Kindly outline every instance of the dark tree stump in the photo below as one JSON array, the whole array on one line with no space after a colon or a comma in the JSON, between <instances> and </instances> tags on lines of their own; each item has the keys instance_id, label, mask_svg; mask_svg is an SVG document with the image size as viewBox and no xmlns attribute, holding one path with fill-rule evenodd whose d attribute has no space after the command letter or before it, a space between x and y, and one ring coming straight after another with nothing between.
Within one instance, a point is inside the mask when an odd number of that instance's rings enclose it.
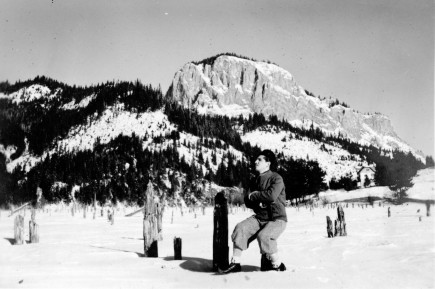
<instances>
[{"instance_id":1,"label":"dark tree stump","mask_svg":"<svg viewBox=\"0 0 435 289\"><path fill-rule=\"evenodd\" d=\"M221 268L227 268L229 263L228 231L228 209L227 200L222 191L215 196L214 221L213 244L213 270L217 271Z\"/></svg>"},{"instance_id":2,"label":"dark tree stump","mask_svg":"<svg viewBox=\"0 0 435 289\"><path fill-rule=\"evenodd\" d=\"M17 215L14 220L14 241L15 239L14 245L19 245L23 244L24 240L24 217L21 215Z\"/></svg>"},{"instance_id":3,"label":"dark tree stump","mask_svg":"<svg viewBox=\"0 0 435 289\"><path fill-rule=\"evenodd\" d=\"M390 207L388 207L388 217L392 216L391 215Z\"/></svg>"},{"instance_id":4,"label":"dark tree stump","mask_svg":"<svg viewBox=\"0 0 435 289\"><path fill-rule=\"evenodd\" d=\"M332 222L329 216L326 216L327 224L327 230L328 238L330 238L334 237L333 231L333 227Z\"/></svg>"},{"instance_id":5,"label":"dark tree stump","mask_svg":"<svg viewBox=\"0 0 435 289\"><path fill-rule=\"evenodd\" d=\"M430 215L430 202L428 201L426 201L426 211L427 209L426 216L429 217Z\"/></svg>"},{"instance_id":6,"label":"dark tree stump","mask_svg":"<svg viewBox=\"0 0 435 289\"><path fill-rule=\"evenodd\" d=\"M181 238L175 237L174 240L174 260L182 260L182 240Z\"/></svg>"}]
</instances>

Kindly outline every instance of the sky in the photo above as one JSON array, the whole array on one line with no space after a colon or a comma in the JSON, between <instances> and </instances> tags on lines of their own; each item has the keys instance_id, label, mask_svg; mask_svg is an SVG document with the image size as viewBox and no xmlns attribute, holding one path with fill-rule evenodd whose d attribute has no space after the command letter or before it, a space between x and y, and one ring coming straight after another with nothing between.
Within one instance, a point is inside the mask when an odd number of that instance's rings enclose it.
<instances>
[{"instance_id":1,"label":"sky","mask_svg":"<svg viewBox=\"0 0 435 289\"><path fill-rule=\"evenodd\" d=\"M33 78L38 75L44 75L69 84L88 85L111 80L141 80L144 84L160 85L165 93L176 71L189 61L198 61L223 52L230 52L260 60L268 60L291 72L299 85L319 96L336 98L361 112L379 112L388 116L399 137L417 149L434 157L434 0L305 0L301 1L289 0L208 0L124 0L120 1L90 0L2 0L0 12L0 81L14 82Z\"/></svg>"}]
</instances>

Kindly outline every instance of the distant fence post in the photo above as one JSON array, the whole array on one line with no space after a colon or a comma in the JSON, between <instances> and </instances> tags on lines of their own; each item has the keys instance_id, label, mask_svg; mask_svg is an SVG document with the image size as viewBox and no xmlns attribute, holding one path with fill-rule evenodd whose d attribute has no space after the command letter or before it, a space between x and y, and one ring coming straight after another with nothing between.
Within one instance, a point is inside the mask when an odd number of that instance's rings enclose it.
<instances>
[{"instance_id":1,"label":"distant fence post","mask_svg":"<svg viewBox=\"0 0 435 289\"><path fill-rule=\"evenodd\" d=\"M144 216L143 225L144 249L144 257L158 257L158 222L156 214L157 212L157 208L155 199L153 186L151 180L149 180L145 196Z\"/></svg>"},{"instance_id":2,"label":"distant fence post","mask_svg":"<svg viewBox=\"0 0 435 289\"><path fill-rule=\"evenodd\" d=\"M428 201L426 201L426 211L427 209L426 216L429 217L430 215L430 202Z\"/></svg>"},{"instance_id":3,"label":"distant fence post","mask_svg":"<svg viewBox=\"0 0 435 289\"><path fill-rule=\"evenodd\" d=\"M214 218L213 247L213 270L218 272L219 268L224 268L228 267L229 261L228 233L228 204L223 192L219 192L215 197Z\"/></svg>"},{"instance_id":4,"label":"distant fence post","mask_svg":"<svg viewBox=\"0 0 435 289\"><path fill-rule=\"evenodd\" d=\"M388 207L388 217L392 216L391 215L390 207Z\"/></svg>"},{"instance_id":5,"label":"distant fence post","mask_svg":"<svg viewBox=\"0 0 435 289\"><path fill-rule=\"evenodd\" d=\"M24 216L20 215L17 215L14 220L14 238L15 240L14 245L19 245L23 244L24 238Z\"/></svg>"}]
</instances>

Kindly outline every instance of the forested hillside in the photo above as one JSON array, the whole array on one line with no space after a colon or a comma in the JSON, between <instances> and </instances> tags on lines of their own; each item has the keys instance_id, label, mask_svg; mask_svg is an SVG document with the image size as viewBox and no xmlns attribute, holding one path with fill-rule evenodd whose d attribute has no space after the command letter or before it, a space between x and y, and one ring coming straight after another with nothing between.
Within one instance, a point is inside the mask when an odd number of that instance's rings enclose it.
<instances>
[{"instance_id":1,"label":"forested hillside","mask_svg":"<svg viewBox=\"0 0 435 289\"><path fill-rule=\"evenodd\" d=\"M200 114L192 109L187 109L172 100L169 95L163 95L160 89L139 83L115 81L88 87L70 86L45 77L37 77L32 80L10 84L6 82L0 84L0 166L0 201L2 205L34 200L37 186L42 188L44 197L48 202L71 201L73 187L80 187L73 197L80 202L91 203L95 195L99 202L122 202L142 204L147 183L151 179L169 201L179 197L188 202L205 202L210 200L213 184L223 187L247 188L250 178L255 174L252 168L253 160L262 148L243 141L241 136L254 130L287 131L290 137L323 144L319 147L327 152L327 147L336 147L348 152L352 162L358 159L376 166L376 183L398 189L410 186L410 180L417 170L434 164L432 158L428 157L425 165L411 154L398 151L385 151L373 146L363 146L340 136L326 135L317 128L301 129L273 116L267 117L260 114L253 114L247 118ZM329 188L350 190L356 187L357 180L351 175L325 181L325 173L314 159L288 157L278 150L279 172L284 178L288 199L301 198ZM160 111L164 114L158 129L152 131L144 125L137 128L130 134L121 133L112 139L103 141L98 136L89 148L83 149L79 145L71 150L60 144L74 133L79 137L103 117L108 110L115 114L125 113L131 118L149 119L152 113ZM119 121L107 122L106 130L115 130ZM20 161L26 158L34 160L30 165Z\"/></svg>"}]
</instances>

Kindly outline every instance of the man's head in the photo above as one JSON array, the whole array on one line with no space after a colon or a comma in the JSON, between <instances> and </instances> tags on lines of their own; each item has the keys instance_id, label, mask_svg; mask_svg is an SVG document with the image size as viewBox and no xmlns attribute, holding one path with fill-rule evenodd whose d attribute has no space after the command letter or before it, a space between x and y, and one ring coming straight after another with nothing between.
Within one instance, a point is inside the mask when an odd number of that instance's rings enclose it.
<instances>
[{"instance_id":1,"label":"man's head","mask_svg":"<svg viewBox=\"0 0 435 289\"><path fill-rule=\"evenodd\" d=\"M257 172L261 174L269 170L273 170L272 171L276 170L276 158L274 153L270 150L263 150L258 156L255 162L255 167Z\"/></svg>"}]
</instances>

